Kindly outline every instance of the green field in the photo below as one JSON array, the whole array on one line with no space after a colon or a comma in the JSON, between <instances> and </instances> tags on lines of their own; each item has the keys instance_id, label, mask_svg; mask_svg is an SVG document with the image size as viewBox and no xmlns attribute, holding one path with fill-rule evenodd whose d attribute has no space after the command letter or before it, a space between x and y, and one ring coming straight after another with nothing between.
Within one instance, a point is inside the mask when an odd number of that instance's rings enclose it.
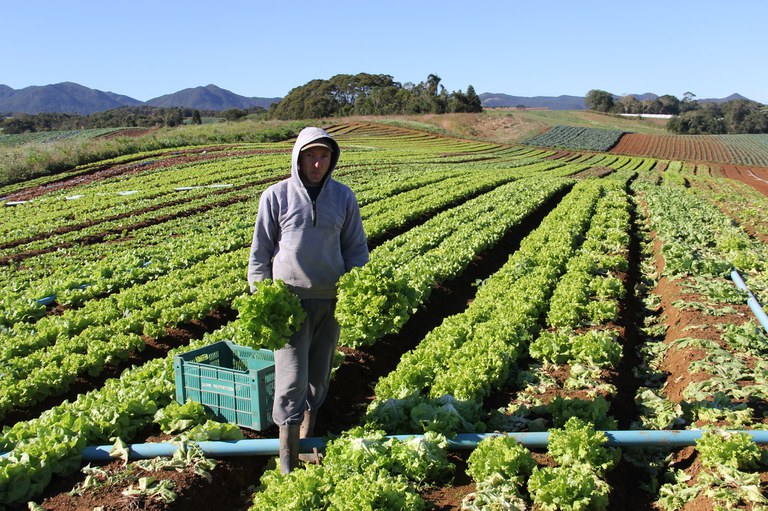
<instances>
[{"instance_id":1,"label":"green field","mask_svg":"<svg viewBox=\"0 0 768 511\"><path fill-rule=\"evenodd\" d=\"M275 427L256 432L212 419L216 408L175 404L174 355L245 335L234 300L249 293L245 275L252 230L261 191L286 176L295 125L225 124L163 131L122 146L123 152L100 160L92 147L91 162L14 186L27 200L0 207L0 280L4 289L0 319L0 448L10 455L0 459L0 506L23 506L29 499L49 510L91 509L118 501L145 508L171 491L183 502L216 502L226 509L428 509L432 505L459 510L463 501L514 497L507 503L536 509L555 499L582 499L592 508L681 509L681 498L760 504L767 471L749 438L710 436L692 448L666 446L656 454L602 447L603 430L697 431L707 427L754 430L768 428L768 341L728 274L737 267L761 303L768 301L767 198L747 185L703 171L707 165L590 151L566 151L480 138L481 130L505 139L543 121L514 122L517 112L491 112L476 116L398 118L385 123L337 120L323 122L343 149L334 177L356 191L371 250L371 264L340 279L337 316L344 332L332 389L318 421L319 433L334 439L321 465L306 465L288 479L273 472L269 456L204 461L192 448L184 459L97 466L85 483L83 448L115 442L169 441L181 433L196 439L275 438ZM550 448L487 444L462 453L448 450L448 438L491 431L550 432ZM731 467L717 455L737 450L744 459ZM413 443L385 440L384 435L425 435ZM565 113L552 113L549 120L563 127ZM45 145L66 152L71 140ZM165 470L162 463L175 463L180 472ZM258 139L282 133L275 142ZM484 469L499 464L500 475Z\"/></svg>"}]
</instances>

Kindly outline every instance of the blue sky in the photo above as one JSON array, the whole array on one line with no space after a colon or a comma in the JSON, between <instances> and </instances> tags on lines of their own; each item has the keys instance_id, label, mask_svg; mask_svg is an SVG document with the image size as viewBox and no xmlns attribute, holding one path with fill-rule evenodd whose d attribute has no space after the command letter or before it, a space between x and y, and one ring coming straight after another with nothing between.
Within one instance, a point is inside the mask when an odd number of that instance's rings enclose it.
<instances>
[{"instance_id":1,"label":"blue sky","mask_svg":"<svg viewBox=\"0 0 768 511\"><path fill-rule=\"evenodd\" d=\"M768 105L768 3L763 0L700 1L648 0L630 2L594 0L460 1L345 0L341 1L149 0L31 0L27 2L3 2L2 13L3 46L0 50L0 82L15 89L68 81L144 101L190 87L213 84L247 97L280 97L313 79L327 79L337 74L388 74L401 83L418 83L435 73L449 92L473 86L477 93L491 92L522 96L584 95L593 88L618 94L641 93L671 94L681 98L690 91L698 98L724 97L736 92Z\"/></svg>"}]
</instances>

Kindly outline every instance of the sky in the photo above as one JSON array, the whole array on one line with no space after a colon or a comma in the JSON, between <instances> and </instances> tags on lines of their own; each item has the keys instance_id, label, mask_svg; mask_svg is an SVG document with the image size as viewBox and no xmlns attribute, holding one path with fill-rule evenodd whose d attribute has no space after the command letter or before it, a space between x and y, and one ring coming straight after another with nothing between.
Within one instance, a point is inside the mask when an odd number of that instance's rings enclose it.
<instances>
[{"instance_id":1,"label":"sky","mask_svg":"<svg viewBox=\"0 0 768 511\"><path fill-rule=\"evenodd\" d=\"M650 93L682 97L689 92L699 99L724 97L736 93L768 105L768 3L763 0L642 0L633 2L596 0L507 0L503 1L349 0L338 1L272 0L98 0L3 0L0 15L4 43L0 49L0 83L14 89L68 82L145 101L188 88L212 84L246 97L284 97L293 89L315 79L329 79L338 74L385 74L402 84L424 82L433 73L448 92L465 91L470 84L478 94L486 92L522 96L584 96L593 88L619 95Z\"/></svg>"}]
</instances>

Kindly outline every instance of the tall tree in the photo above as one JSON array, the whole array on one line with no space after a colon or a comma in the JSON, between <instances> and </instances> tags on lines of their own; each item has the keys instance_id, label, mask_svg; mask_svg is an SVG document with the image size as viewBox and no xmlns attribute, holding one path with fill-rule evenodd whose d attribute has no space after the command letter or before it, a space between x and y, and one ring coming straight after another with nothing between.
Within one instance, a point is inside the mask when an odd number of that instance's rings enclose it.
<instances>
[{"instance_id":1,"label":"tall tree","mask_svg":"<svg viewBox=\"0 0 768 511\"><path fill-rule=\"evenodd\" d=\"M661 110L657 113L677 115L680 111L680 102L676 96L666 94L668 95L663 95L658 98L661 104Z\"/></svg>"},{"instance_id":2,"label":"tall tree","mask_svg":"<svg viewBox=\"0 0 768 511\"><path fill-rule=\"evenodd\" d=\"M613 97L609 92L601 90L593 89L588 92L585 98L585 106L589 109L601 112L608 112L612 110L614 106L614 101Z\"/></svg>"},{"instance_id":3,"label":"tall tree","mask_svg":"<svg viewBox=\"0 0 768 511\"><path fill-rule=\"evenodd\" d=\"M434 74L429 74L427 78L427 90L430 95L436 96L438 88L441 78Z\"/></svg>"},{"instance_id":4,"label":"tall tree","mask_svg":"<svg viewBox=\"0 0 768 511\"><path fill-rule=\"evenodd\" d=\"M479 112L483 111L481 98L477 94L473 86L469 85L467 88L467 92L466 94L469 107L469 112Z\"/></svg>"},{"instance_id":5,"label":"tall tree","mask_svg":"<svg viewBox=\"0 0 768 511\"><path fill-rule=\"evenodd\" d=\"M680 103L680 112L682 113L698 109L700 105L695 101L696 95L689 91L684 93L683 98Z\"/></svg>"},{"instance_id":6,"label":"tall tree","mask_svg":"<svg viewBox=\"0 0 768 511\"><path fill-rule=\"evenodd\" d=\"M621 113L627 113L634 114L641 113L642 109L641 104L633 95L627 95L620 98L618 106Z\"/></svg>"}]
</instances>

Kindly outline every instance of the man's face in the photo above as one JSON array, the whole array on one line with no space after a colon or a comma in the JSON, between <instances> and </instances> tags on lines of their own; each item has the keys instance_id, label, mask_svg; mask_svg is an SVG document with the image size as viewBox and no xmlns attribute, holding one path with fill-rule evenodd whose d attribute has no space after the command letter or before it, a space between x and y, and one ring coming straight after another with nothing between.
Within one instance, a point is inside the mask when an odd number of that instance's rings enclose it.
<instances>
[{"instance_id":1,"label":"man's face","mask_svg":"<svg viewBox=\"0 0 768 511\"><path fill-rule=\"evenodd\" d=\"M331 161L331 151L323 147L312 147L300 152L299 161L300 172L308 184L313 185L319 185L328 172Z\"/></svg>"}]
</instances>

